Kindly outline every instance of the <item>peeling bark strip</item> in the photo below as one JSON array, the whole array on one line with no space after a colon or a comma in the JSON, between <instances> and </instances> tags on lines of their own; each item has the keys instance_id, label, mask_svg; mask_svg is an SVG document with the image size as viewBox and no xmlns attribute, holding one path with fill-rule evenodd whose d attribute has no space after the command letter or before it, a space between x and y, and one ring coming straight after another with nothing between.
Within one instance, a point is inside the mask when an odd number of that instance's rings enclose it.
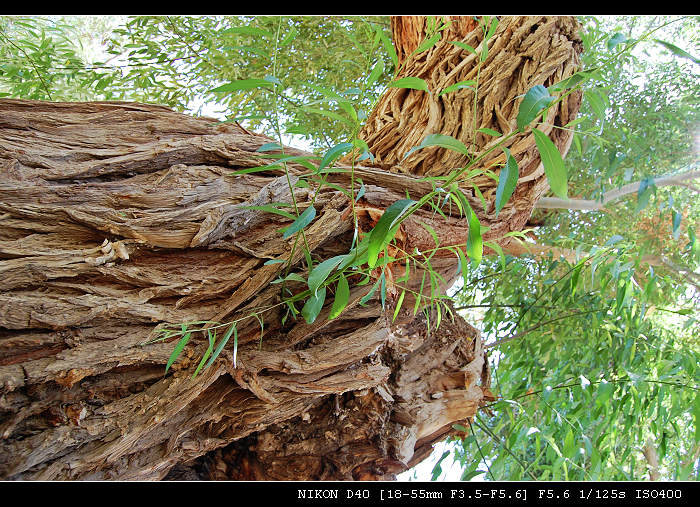
<instances>
[{"instance_id":1,"label":"peeling bark strip","mask_svg":"<svg viewBox=\"0 0 700 507\"><path fill-rule=\"evenodd\" d=\"M479 332L461 319L444 317L439 330L428 330L423 315L404 314L392 325L387 316L393 315L391 286L386 315L376 299L366 306L353 304L365 294L362 286L352 289L349 308L331 322L322 314L314 324L282 320L279 285L271 285L283 264L264 264L267 259L290 258L294 238L284 240L278 230L291 222L282 217L242 207L292 201L285 179L276 171L232 176L233 170L269 163L255 151L271 139L205 118L192 118L158 106L117 102L57 103L0 99L0 479L19 479L389 479L425 458L434 444L452 432L452 424L472 418L481 404L492 399L488 366ZM263 330L255 318L240 321L237 369L228 351L193 380L191 375L208 343L197 334L165 377L162 373L175 343L143 344L160 324L241 319L262 308ZM316 198L317 217L306 230L307 242L316 261L348 252L352 235L347 196L328 187ZM419 195L431 189L404 167L379 167L357 167L367 185L362 222L365 232L390 203L404 196L407 188ZM527 218L543 187L536 175L514 195L517 214ZM532 57L518 81L533 83L553 71L547 60ZM397 237L406 246L427 243L425 231L409 219ZM453 217L434 229L444 239L466 238L465 221ZM457 275L455 256L433 258L433 267L449 281ZM310 205L313 189L294 188L294 197L302 210ZM468 58L454 54L444 64L455 69L468 67ZM554 68L566 67L577 53L569 46L568 60L556 53ZM512 39L530 40L509 20ZM420 211L411 219L432 223L431 211ZM532 153L534 142L524 138L519 153ZM557 34L557 24L544 20L545 35ZM303 254L297 249L291 264L300 271ZM299 177L306 169L292 165L292 177ZM429 165L436 171L446 161L436 158ZM389 151L379 150L383 165L390 159ZM528 17L518 23L532 27Z\"/></svg>"}]
</instances>

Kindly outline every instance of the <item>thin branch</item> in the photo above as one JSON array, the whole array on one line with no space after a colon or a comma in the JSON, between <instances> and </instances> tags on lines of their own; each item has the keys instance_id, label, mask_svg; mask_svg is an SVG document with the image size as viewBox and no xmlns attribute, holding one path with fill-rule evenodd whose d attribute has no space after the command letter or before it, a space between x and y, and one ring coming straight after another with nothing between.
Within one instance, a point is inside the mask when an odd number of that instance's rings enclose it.
<instances>
[{"instance_id":1,"label":"thin branch","mask_svg":"<svg viewBox=\"0 0 700 507\"><path fill-rule=\"evenodd\" d=\"M501 345L519 338L541 327L559 320L582 315L604 311L608 309L607 307L584 311L578 311L565 315L554 318L536 325L513 335L483 346L486 348L490 348Z\"/></svg>"},{"instance_id":2,"label":"thin branch","mask_svg":"<svg viewBox=\"0 0 700 507\"><path fill-rule=\"evenodd\" d=\"M14 47L23 53L27 59L37 75L40 80L49 99L49 100L53 100L47 84L42 74L38 69L34 61L24 50L24 49L16 44L9 38L3 34L2 34L5 39Z\"/></svg>"},{"instance_id":3,"label":"thin branch","mask_svg":"<svg viewBox=\"0 0 700 507\"><path fill-rule=\"evenodd\" d=\"M648 463L649 467L650 480L654 481L658 481L660 479L659 468L659 461L657 452L653 441L649 438L648 438L642 451Z\"/></svg>"},{"instance_id":4,"label":"thin branch","mask_svg":"<svg viewBox=\"0 0 700 507\"><path fill-rule=\"evenodd\" d=\"M606 192L600 200L574 199L564 199L548 197L541 198L535 205L535 208L544 209L594 210L601 210L609 203L617 200L630 194L637 192L640 186L641 182L635 182L623 186L617 189ZM700 178L700 170L696 169L694 170L656 178L651 181L655 187L674 186L689 186L685 181ZM690 186L691 190L698 192L696 187Z\"/></svg>"}]
</instances>

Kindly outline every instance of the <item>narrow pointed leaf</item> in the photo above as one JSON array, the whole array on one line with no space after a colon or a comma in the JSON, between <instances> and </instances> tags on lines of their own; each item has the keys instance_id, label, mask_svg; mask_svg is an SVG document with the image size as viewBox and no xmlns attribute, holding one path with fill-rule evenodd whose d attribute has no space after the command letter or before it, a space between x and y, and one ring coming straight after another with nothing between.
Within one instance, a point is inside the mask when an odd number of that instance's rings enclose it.
<instances>
[{"instance_id":1,"label":"narrow pointed leaf","mask_svg":"<svg viewBox=\"0 0 700 507\"><path fill-rule=\"evenodd\" d=\"M248 26L242 26L238 27L234 27L226 29L221 32L222 35L235 34L242 34L247 35L269 37L273 37L272 33L266 30L260 28Z\"/></svg>"},{"instance_id":2,"label":"narrow pointed leaf","mask_svg":"<svg viewBox=\"0 0 700 507\"><path fill-rule=\"evenodd\" d=\"M495 200L495 206L496 216L508 201L512 195L516 187L519 176L519 169L516 161L507 148L502 148L506 154L506 165L501 169Z\"/></svg>"},{"instance_id":3,"label":"narrow pointed leaf","mask_svg":"<svg viewBox=\"0 0 700 507\"><path fill-rule=\"evenodd\" d=\"M673 214L673 236L675 240L679 240L680 231L680 227L682 216L680 212L674 211Z\"/></svg>"},{"instance_id":4,"label":"narrow pointed leaf","mask_svg":"<svg viewBox=\"0 0 700 507\"><path fill-rule=\"evenodd\" d=\"M496 137L498 137L502 136L502 134L492 129L486 128L480 128L476 131L482 133Z\"/></svg>"},{"instance_id":5,"label":"narrow pointed leaf","mask_svg":"<svg viewBox=\"0 0 700 507\"><path fill-rule=\"evenodd\" d=\"M469 206L469 229L467 245L467 253L472 260L475 261L475 265L477 265L481 262L483 254L483 246L480 223L475 212Z\"/></svg>"},{"instance_id":6,"label":"narrow pointed leaf","mask_svg":"<svg viewBox=\"0 0 700 507\"><path fill-rule=\"evenodd\" d=\"M301 213L291 225L285 229L283 234L283 238L286 239L290 237L304 228L315 218L316 214L315 208L311 204L305 211Z\"/></svg>"},{"instance_id":7,"label":"narrow pointed leaf","mask_svg":"<svg viewBox=\"0 0 700 507\"><path fill-rule=\"evenodd\" d=\"M449 41L449 43L454 45L474 54L478 53L477 52L475 48L465 43L456 41Z\"/></svg>"},{"instance_id":8,"label":"narrow pointed leaf","mask_svg":"<svg viewBox=\"0 0 700 507\"><path fill-rule=\"evenodd\" d=\"M415 201L408 199L403 199L394 203L387 208L382 216L371 232L369 237L368 252L368 262L370 269L376 265L379 253L385 244L392 239L389 233L395 223L403 214Z\"/></svg>"},{"instance_id":9,"label":"narrow pointed leaf","mask_svg":"<svg viewBox=\"0 0 700 507\"><path fill-rule=\"evenodd\" d=\"M209 342L209 345L205 353L199 363L195 371L192 376L192 378L195 378L197 374L198 374L213 351L215 340L215 333L213 337L211 330L207 330L207 334Z\"/></svg>"},{"instance_id":10,"label":"narrow pointed leaf","mask_svg":"<svg viewBox=\"0 0 700 507\"><path fill-rule=\"evenodd\" d=\"M331 164L338 158L345 153L353 148L353 144L349 143L341 143L334 146L328 150L321 160L318 169L319 171L324 168Z\"/></svg>"},{"instance_id":11,"label":"narrow pointed leaf","mask_svg":"<svg viewBox=\"0 0 700 507\"><path fill-rule=\"evenodd\" d=\"M404 289L401 293L397 302L392 321L395 321L397 317L403 302L405 296L406 290Z\"/></svg>"},{"instance_id":12,"label":"narrow pointed leaf","mask_svg":"<svg viewBox=\"0 0 700 507\"><path fill-rule=\"evenodd\" d=\"M392 60L394 64L395 69L399 67L398 57L395 50L394 45L386 34L381 26L376 25L376 30L385 49Z\"/></svg>"},{"instance_id":13,"label":"narrow pointed leaf","mask_svg":"<svg viewBox=\"0 0 700 507\"><path fill-rule=\"evenodd\" d=\"M598 88L584 91L584 96L593 110L594 114L602 121L605 120L605 113L608 107L607 102L608 101L607 96L604 91Z\"/></svg>"},{"instance_id":14,"label":"narrow pointed leaf","mask_svg":"<svg viewBox=\"0 0 700 507\"><path fill-rule=\"evenodd\" d=\"M420 145L414 147L409 150L404 157L405 159L415 151L430 147L439 147L456 151L465 155L468 155L468 148L460 141L448 135L438 134L430 134L424 138Z\"/></svg>"},{"instance_id":15,"label":"narrow pointed leaf","mask_svg":"<svg viewBox=\"0 0 700 507\"><path fill-rule=\"evenodd\" d=\"M623 43L627 41L627 39L625 35L621 33L616 33L608 40L607 45L608 51L612 51L618 44Z\"/></svg>"},{"instance_id":16,"label":"narrow pointed leaf","mask_svg":"<svg viewBox=\"0 0 700 507\"><path fill-rule=\"evenodd\" d=\"M367 80L367 87L369 87L376 82L383 73L385 68L384 62L381 58L373 68Z\"/></svg>"},{"instance_id":17,"label":"narrow pointed leaf","mask_svg":"<svg viewBox=\"0 0 700 507\"><path fill-rule=\"evenodd\" d=\"M408 77L401 78L389 83L388 87L413 89L425 91L430 93L429 89L426 82L422 78Z\"/></svg>"},{"instance_id":18,"label":"narrow pointed leaf","mask_svg":"<svg viewBox=\"0 0 700 507\"><path fill-rule=\"evenodd\" d=\"M447 87L441 91L438 95L438 97L443 95L460 89L467 88L474 88L476 81L472 80L463 81L459 82Z\"/></svg>"},{"instance_id":19,"label":"narrow pointed leaf","mask_svg":"<svg viewBox=\"0 0 700 507\"><path fill-rule=\"evenodd\" d=\"M322 308L325 301L326 293L326 287L322 287L307 300L301 311L301 313L307 323L310 324L315 321Z\"/></svg>"},{"instance_id":20,"label":"narrow pointed leaf","mask_svg":"<svg viewBox=\"0 0 700 507\"><path fill-rule=\"evenodd\" d=\"M534 129L533 132L538 150L539 151L544 168L550 187L555 195L563 199L567 199L567 172L562 158L560 152L548 136L538 129Z\"/></svg>"},{"instance_id":21,"label":"narrow pointed leaf","mask_svg":"<svg viewBox=\"0 0 700 507\"><path fill-rule=\"evenodd\" d=\"M365 305L373 296L381 281L381 279L378 279L373 285L366 295L360 300L360 305Z\"/></svg>"},{"instance_id":22,"label":"narrow pointed leaf","mask_svg":"<svg viewBox=\"0 0 700 507\"><path fill-rule=\"evenodd\" d=\"M525 95L520 105L518 114L516 119L518 129L522 130L532 122L555 98L550 95L547 89L541 85L536 85L529 90Z\"/></svg>"},{"instance_id":23,"label":"narrow pointed leaf","mask_svg":"<svg viewBox=\"0 0 700 507\"><path fill-rule=\"evenodd\" d=\"M338 282L336 290L335 297L329 316L329 319L333 319L339 316L340 314L347 305L349 298L349 287L347 279L342 275Z\"/></svg>"},{"instance_id":24,"label":"narrow pointed leaf","mask_svg":"<svg viewBox=\"0 0 700 507\"><path fill-rule=\"evenodd\" d=\"M236 91L249 90L262 87L274 87L274 83L264 79L247 79L243 80L237 80L210 90L210 92L219 93L223 93Z\"/></svg>"},{"instance_id":25,"label":"narrow pointed leaf","mask_svg":"<svg viewBox=\"0 0 700 507\"><path fill-rule=\"evenodd\" d=\"M234 332L236 332L236 325L234 322L229 328L216 348L210 358L206 366L207 369L215 360L220 354ZM234 367L235 365L235 359L234 361ZM236 346L236 344L233 345Z\"/></svg>"},{"instance_id":26,"label":"narrow pointed leaf","mask_svg":"<svg viewBox=\"0 0 700 507\"><path fill-rule=\"evenodd\" d=\"M425 40L414 50L412 54L419 54L429 49L435 45L441 38L441 34L437 31L431 38Z\"/></svg>"},{"instance_id":27,"label":"narrow pointed leaf","mask_svg":"<svg viewBox=\"0 0 700 507\"><path fill-rule=\"evenodd\" d=\"M171 354L166 365L165 373L167 373L169 369L177 358L178 358L180 354L191 337L191 333L187 332L178 342L175 348Z\"/></svg>"},{"instance_id":28,"label":"narrow pointed leaf","mask_svg":"<svg viewBox=\"0 0 700 507\"><path fill-rule=\"evenodd\" d=\"M328 277L332 270L337 267L340 263L346 259L349 254L340 255L326 260L315 266L309 275L308 282L309 289L310 289L314 295Z\"/></svg>"},{"instance_id":29,"label":"narrow pointed leaf","mask_svg":"<svg viewBox=\"0 0 700 507\"><path fill-rule=\"evenodd\" d=\"M674 54L683 58L689 59L690 60L697 64L700 64L700 58L695 57L678 47L672 44L658 39L654 39L654 41L662 45L668 49Z\"/></svg>"}]
</instances>

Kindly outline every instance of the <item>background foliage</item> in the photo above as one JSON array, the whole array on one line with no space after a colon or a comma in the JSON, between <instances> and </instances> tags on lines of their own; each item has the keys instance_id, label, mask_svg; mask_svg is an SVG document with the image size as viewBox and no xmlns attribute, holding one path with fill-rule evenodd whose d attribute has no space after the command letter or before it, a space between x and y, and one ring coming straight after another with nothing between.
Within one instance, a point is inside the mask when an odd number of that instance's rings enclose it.
<instances>
[{"instance_id":1,"label":"background foliage","mask_svg":"<svg viewBox=\"0 0 700 507\"><path fill-rule=\"evenodd\" d=\"M700 138L699 17L582 17L584 48L584 101L573 144L567 157L568 195L573 199L596 199L627 183L639 183L635 192L598 210L542 209L534 213L529 241L551 249L527 256L484 257L480 264L473 263L454 298L468 320L478 324L489 340L495 391L499 398L468 427L457 427L463 432L433 470L433 478L440 478L445 459L460 462L463 479L639 480L651 476L666 479L698 479L700 472L700 410L698 358L700 292L697 188L690 179L684 185L656 186L657 177L697 170ZM23 18L0 16L0 96L48 100L134 100L164 104L182 111L210 114L315 150L321 154L352 137L397 69L384 41L390 36L388 17L290 17L172 16ZM231 83L254 80L258 86L218 91Z\"/></svg>"}]
</instances>

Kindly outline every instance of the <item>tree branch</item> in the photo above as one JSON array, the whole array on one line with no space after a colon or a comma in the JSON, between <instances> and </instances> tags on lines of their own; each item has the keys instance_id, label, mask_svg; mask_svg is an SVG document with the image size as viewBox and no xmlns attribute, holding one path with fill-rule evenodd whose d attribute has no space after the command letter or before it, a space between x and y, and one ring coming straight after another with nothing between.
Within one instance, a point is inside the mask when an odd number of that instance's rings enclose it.
<instances>
[{"instance_id":1,"label":"tree branch","mask_svg":"<svg viewBox=\"0 0 700 507\"><path fill-rule=\"evenodd\" d=\"M658 453L657 455L656 449L652 440L648 438L642 451L648 463L649 467L650 480L654 481L658 481L660 479Z\"/></svg>"},{"instance_id":2,"label":"tree branch","mask_svg":"<svg viewBox=\"0 0 700 507\"><path fill-rule=\"evenodd\" d=\"M565 199L546 197L539 199L534 208L545 209L594 210L601 210L609 203L628 195L637 192L640 186L641 182L635 182L623 186L617 189L606 192L600 200L574 199ZM695 169L685 172L660 177L653 179L653 183L656 187L673 186L681 185L687 187L698 193L698 188L688 184L684 181L700 178L700 171L695 163Z\"/></svg>"}]
</instances>

